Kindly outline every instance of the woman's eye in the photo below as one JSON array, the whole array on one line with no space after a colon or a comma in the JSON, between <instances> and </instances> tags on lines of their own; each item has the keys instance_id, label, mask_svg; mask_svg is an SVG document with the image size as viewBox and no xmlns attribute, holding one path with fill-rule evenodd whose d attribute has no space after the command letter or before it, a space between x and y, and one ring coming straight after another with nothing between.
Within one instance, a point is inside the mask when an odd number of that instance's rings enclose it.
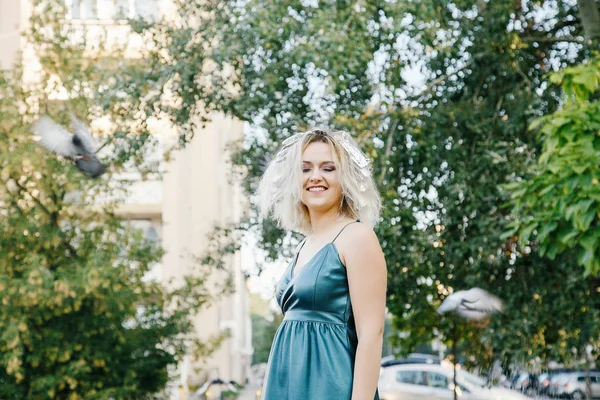
<instances>
[{"instance_id":1,"label":"woman's eye","mask_svg":"<svg viewBox=\"0 0 600 400\"><path fill-rule=\"evenodd\" d=\"M330 167L325 167L321 169L326 172L330 172L335 171L335 167L334 167L328 166ZM303 173L306 173L311 171L313 169L309 167L303 167L302 170Z\"/></svg>"}]
</instances>

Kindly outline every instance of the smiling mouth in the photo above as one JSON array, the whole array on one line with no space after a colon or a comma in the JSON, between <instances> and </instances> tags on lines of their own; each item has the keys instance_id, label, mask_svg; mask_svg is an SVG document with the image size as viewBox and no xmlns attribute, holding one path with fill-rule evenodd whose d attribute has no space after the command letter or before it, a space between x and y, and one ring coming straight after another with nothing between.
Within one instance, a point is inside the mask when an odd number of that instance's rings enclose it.
<instances>
[{"instance_id":1,"label":"smiling mouth","mask_svg":"<svg viewBox=\"0 0 600 400\"><path fill-rule=\"evenodd\" d=\"M312 192L322 192L326 190L327 190L327 188L323 186L315 186L307 188L307 191Z\"/></svg>"}]
</instances>

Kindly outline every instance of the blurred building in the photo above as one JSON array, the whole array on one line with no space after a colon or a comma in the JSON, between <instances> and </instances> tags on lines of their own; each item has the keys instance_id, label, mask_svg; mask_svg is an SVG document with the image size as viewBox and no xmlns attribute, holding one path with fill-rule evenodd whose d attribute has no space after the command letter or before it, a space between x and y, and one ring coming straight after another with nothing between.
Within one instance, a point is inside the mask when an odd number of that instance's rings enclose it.
<instances>
[{"instance_id":1,"label":"blurred building","mask_svg":"<svg viewBox=\"0 0 600 400\"><path fill-rule=\"evenodd\" d=\"M146 231L147 235L161 241L166 251L163 261L152 273L153 278L166 282L173 278L177 279L187 272L194 261L193 256L202 254L207 243L207 236L216 224L237 220L241 216L243 199L240 187L229 182L228 155L226 146L230 140L241 139L243 130L242 123L221 115L214 115L211 123L195 132L194 138L184 150L177 152L164 167L166 172L162 180L138 181L132 194L120 207L121 214ZM249 373L252 353L248 292L239 253L226 258L226 268L233 278L234 293L218 300L209 308L203 310L194 321L199 338L207 338L225 329L229 330L230 336L212 357L201 364L196 364L190 359L180 365L172 385L172 399L186 398L191 388L200 386L205 380L217 377L244 383ZM169 0L64 0L69 12L68 22L90 31L96 30L105 32L107 40L128 40L128 51L134 56L136 41L128 39L129 30L122 18L135 17L157 18L166 13L171 4ZM0 0L0 68L10 68L18 56L33 57L19 35L27 28L31 7L30 0ZM154 129L163 136L163 141L173 140L173 134L169 135L167 124L155 120ZM214 273L214 282L221 282L224 274ZM162 153L159 148L156 156L161 157Z\"/></svg>"}]
</instances>

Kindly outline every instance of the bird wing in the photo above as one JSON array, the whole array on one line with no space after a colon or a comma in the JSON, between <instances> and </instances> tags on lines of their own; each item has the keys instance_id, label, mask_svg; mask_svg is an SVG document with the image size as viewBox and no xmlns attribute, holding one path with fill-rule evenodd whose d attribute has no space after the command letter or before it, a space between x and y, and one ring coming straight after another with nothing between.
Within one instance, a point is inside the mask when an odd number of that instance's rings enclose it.
<instances>
[{"instance_id":1,"label":"bird wing","mask_svg":"<svg viewBox=\"0 0 600 400\"><path fill-rule=\"evenodd\" d=\"M47 116L42 116L37 122L32 125L33 132L40 137L40 143L49 150L67 157L74 158L77 154L72 141L73 136L62 126L58 124L49 117Z\"/></svg>"},{"instance_id":2,"label":"bird wing","mask_svg":"<svg viewBox=\"0 0 600 400\"><path fill-rule=\"evenodd\" d=\"M468 320L472 321L476 321L483 320L489 318L490 314L490 313L484 311L478 310L466 309L461 307L456 310L456 313L461 317Z\"/></svg>"},{"instance_id":3,"label":"bird wing","mask_svg":"<svg viewBox=\"0 0 600 400\"><path fill-rule=\"evenodd\" d=\"M96 149L96 144L91 134L87 125L77 118L72 114L70 115L72 123L73 133L80 139L83 146L89 153L95 153Z\"/></svg>"},{"instance_id":4,"label":"bird wing","mask_svg":"<svg viewBox=\"0 0 600 400\"><path fill-rule=\"evenodd\" d=\"M502 302L499 298L480 288L472 288L466 292L460 307L469 310L483 312L489 314L501 311L503 307Z\"/></svg>"},{"instance_id":5,"label":"bird wing","mask_svg":"<svg viewBox=\"0 0 600 400\"><path fill-rule=\"evenodd\" d=\"M460 316L468 320L474 321L486 319L493 313L502 311L502 301L497 297L480 288L473 288L468 290L460 291L455 292L445 298L445 299L437 310L439 314L454 311Z\"/></svg>"},{"instance_id":6,"label":"bird wing","mask_svg":"<svg viewBox=\"0 0 600 400\"><path fill-rule=\"evenodd\" d=\"M455 311L459 305L463 295L465 291L457 291L447 296L437 310L438 314L443 314L447 312Z\"/></svg>"}]
</instances>

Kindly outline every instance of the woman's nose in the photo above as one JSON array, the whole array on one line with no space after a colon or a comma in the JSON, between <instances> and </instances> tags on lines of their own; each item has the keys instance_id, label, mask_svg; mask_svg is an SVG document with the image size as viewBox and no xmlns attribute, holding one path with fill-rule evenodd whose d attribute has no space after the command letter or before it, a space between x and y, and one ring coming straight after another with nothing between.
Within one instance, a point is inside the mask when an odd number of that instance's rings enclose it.
<instances>
[{"instance_id":1,"label":"woman's nose","mask_svg":"<svg viewBox=\"0 0 600 400\"><path fill-rule=\"evenodd\" d=\"M321 179L321 173L319 169L318 168L314 168L311 173L310 178L313 181L317 181Z\"/></svg>"}]
</instances>

